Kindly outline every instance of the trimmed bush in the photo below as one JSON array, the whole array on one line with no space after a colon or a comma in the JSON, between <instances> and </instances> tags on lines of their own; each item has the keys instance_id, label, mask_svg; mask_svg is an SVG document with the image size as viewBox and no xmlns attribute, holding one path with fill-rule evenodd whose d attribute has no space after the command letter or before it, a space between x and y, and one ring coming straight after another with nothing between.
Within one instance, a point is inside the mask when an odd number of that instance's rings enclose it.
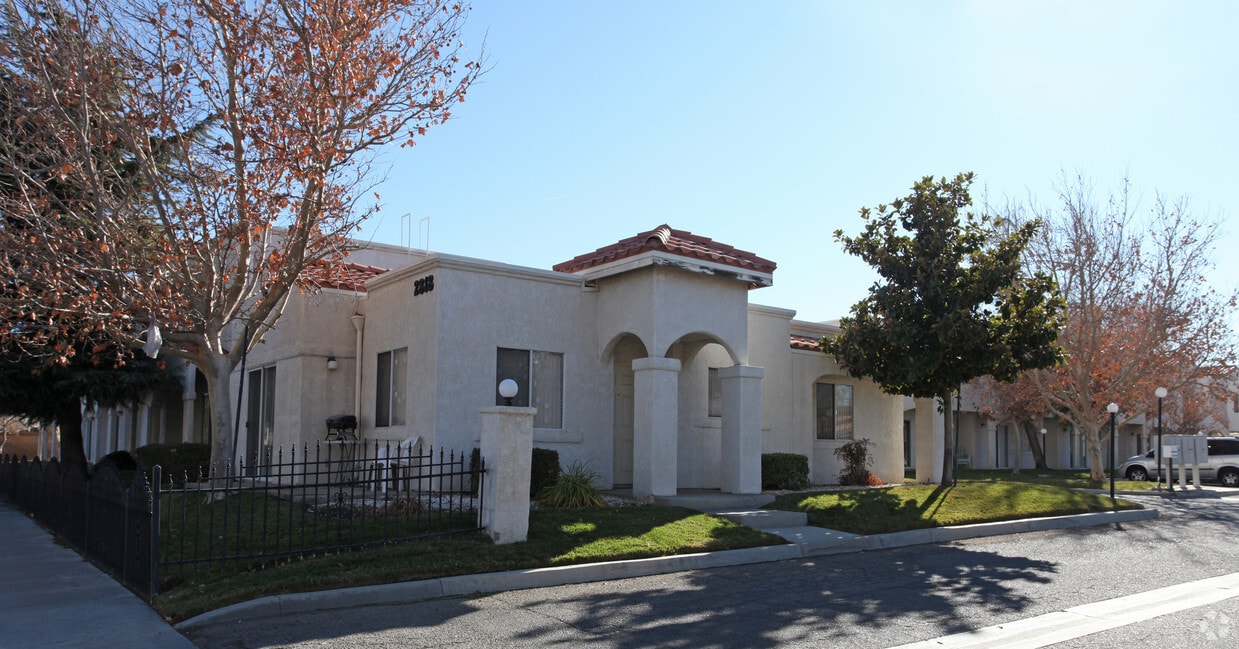
<instances>
[{"instance_id":1,"label":"trimmed bush","mask_svg":"<svg viewBox=\"0 0 1239 649\"><path fill-rule=\"evenodd\" d=\"M534 447L532 451L531 465L530 496L535 497L544 489L555 484L560 474L558 451ZM476 472L481 464L480 449L475 447L472 451L470 462L470 472ZM471 495L476 496L480 485L474 483L471 488Z\"/></svg>"},{"instance_id":2,"label":"trimmed bush","mask_svg":"<svg viewBox=\"0 0 1239 649\"><path fill-rule=\"evenodd\" d=\"M607 503L598 492L593 483L600 478L597 472L578 462L574 462L570 467L559 476L557 482L539 492L539 499L544 506L562 508L606 507Z\"/></svg>"},{"instance_id":3,"label":"trimmed bush","mask_svg":"<svg viewBox=\"0 0 1239 649\"><path fill-rule=\"evenodd\" d=\"M558 451L534 447L532 451L530 486L530 496L535 497L545 489L556 484L561 472Z\"/></svg>"},{"instance_id":4,"label":"trimmed bush","mask_svg":"<svg viewBox=\"0 0 1239 649\"><path fill-rule=\"evenodd\" d=\"M119 473L130 473L137 470L138 464L133 455L124 450L118 450L105 455L101 460L94 465L93 471L97 471L99 467L105 463L110 463Z\"/></svg>"},{"instance_id":5,"label":"trimmed bush","mask_svg":"<svg viewBox=\"0 0 1239 649\"><path fill-rule=\"evenodd\" d=\"M761 485L763 490L794 490L807 488L810 484L808 458L804 455L789 453L770 453L761 455Z\"/></svg>"},{"instance_id":6,"label":"trimmed bush","mask_svg":"<svg viewBox=\"0 0 1239 649\"><path fill-rule=\"evenodd\" d=\"M152 444L138 448L133 453L138 465L146 472L156 465L161 467L164 482L171 481L178 486L183 485L187 477L191 482L210 473L210 448L209 444L193 443L168 444Z\"/></svg>"},{"instance_id":7,"label":"trimmed bush","mask_svg":"<svg viewBox=\"0 0 1239 649\"><path fill-rule=\"evenodd\" d=\"M869 467L872 463L870 448L872 444L869 439L865 438L847 443L835 449L834 456L844 463L844 468L839 475L839 484L847 486L880 486L882 481L869 471Z\"/></svg>"}]
</instances>

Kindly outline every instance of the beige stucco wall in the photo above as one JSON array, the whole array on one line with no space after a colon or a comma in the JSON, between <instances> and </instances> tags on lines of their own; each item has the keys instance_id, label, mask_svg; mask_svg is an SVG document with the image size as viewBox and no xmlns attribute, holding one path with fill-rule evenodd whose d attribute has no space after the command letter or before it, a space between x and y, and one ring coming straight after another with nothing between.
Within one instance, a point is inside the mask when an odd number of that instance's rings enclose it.
<instances>
[{"instance_id":1,"label":"beige stucco wall","mask_svg":"<svg viewBox=\"0 0 1239 649\"><path fill-rule=\"evenodd\" d=\"M650 266L622 275L598 279L598 340L604 348L625 333L634 334L640 338L652 356L665 356L673 345L686 339L692 340L702 334L728 348L738 362L745 363L748 357L747 286L732 279L695 273L668 267Z\"/></svg>"},{"instance_id":2,"label":"beige stucco wall","mask_svg":"<svg viewBox=\"0 0 1239 649\"><path fill-rule=\"evenodd\" d=\"M287 449L323 439L326 433L325 421L328 416L352 413L355 361L353 328L348 317L364 307L364 297L353 292L326 290L319 292L295 292L290 296L282 318L247 357L246 373L265 367L276 367L275 416L274 446ZM241 400L238 447L244 449L246 444L249 390L248 379ZM235 407L240 370L239 365L232 375L229 393ZM337 370L327 370L328 357L336 357L338 364Z\"/></svg>"},{"instance_id":3,"label":"beige stucco wall","mask_svg":"<svg viewBox=\"0 0 1239 649\"><path fill-rule=\"evenodd\" d=\"M766 375L763 381L763 411L764 419L763 452L793 452L809 457L811 480L814 484L835 484L842 467L832 452L848 440L817 440L815 432L814 384L820 381L849 384L854 387L854 439L868 438L872 443L873 471L884 483L899 483L903 477L902 447L903 403L901 398L886 394L872 381L850 377L827 355L821 352L790 349L788 342L791 333L816 337L828 335L836 329L830 326L793 320L794 311L755 306L749 309L750 326L755 337L761 336L752 346L753 364L766 367Z\"/></svg>"},{"instance_id":4,"label":"beige stucco wall","mask_svg":"<svg viewBox=\"0 0 1239 649\"><path fill-rule=\"evenodd\" d=\"M708 368L745 364L766 368L762 384L762 451L800 453L809 456L814 483L834 483L839 469L831 451L841 443L813 439L813 385L819 378L856 385L855 435L875 442L875 472L886 482L902 478L902 412L900 399L883 395L872 383L847 378L825 354L789 349L789 332L825 336L830 327L795 321L793 310L748 305L750 291L743 281L656 265L600 279L591 287L581 277L447 255L415 253L394 249L349 258L358 264L408 264L371 281L367 295L333 291L292 296L284 319L251 356L250 369L274 363L278 368L276 446L322 439L326 416L354 412L355 332L350 315L365 315L359 421L362 438L400 441L414 435L439 449L466 453L479 443L480 409L494 405L497 347L559 352L564 355L563 428L534 431L534 446L557 450L565 467L579 460L600 473L602 487L613 484L614 370L611 347L627 335L636 335L652 356L664 355L682 361L678 387L677 485L681 488L719 488L721 419L708 416ZM401 348L409 349L405 425L374 427L377 354ZM415 281L434 275L434 290L414 296ZM338 370L326 370L327 357L337 358Z\"/></svg>"},{"instance_id":5,"label":"beige stucco wall","mask_svg":"<svg viewBox=\"0 0 1239 649\"><path fill-rule=\"evenodd\" d=\"M602 358L595 339L596 292L585 287L580 279L569 275L436 254L425 261L375 283L367 326L371 352L408 346L410 359L409 425L382 431L398 437L415 434L443 450L467 452L478 444L481 408L495 406L497 348L501 347L562 353L564 358L563 428L534 430L534 446L558 450L562 467L579 461L598 471L607 485L611 478L611 371L609 361ZM362 411L373 413L374 378L365 376ZM413 297L413 281L434 274L434 291Z\"/></svg>"}]
</instances>

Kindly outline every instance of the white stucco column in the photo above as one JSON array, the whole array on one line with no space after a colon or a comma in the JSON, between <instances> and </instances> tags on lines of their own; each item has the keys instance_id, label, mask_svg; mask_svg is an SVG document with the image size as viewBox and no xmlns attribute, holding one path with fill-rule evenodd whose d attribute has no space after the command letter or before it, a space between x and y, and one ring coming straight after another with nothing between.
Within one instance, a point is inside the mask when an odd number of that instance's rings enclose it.
<instances>
[{"instance_id":1,"label":"white stucco column","mask_svg":"<svg viewBox=\"0 0 1239 649\"><path fill-rule=\"evenodd\" d=\"M939 483L942 478L942 469L944 449L944 439L942 414L938 412L937 401L933 399L915 399L915 414L913 423L916 451L915 456L916 470L915 474L917 483Z\"/></svg>"},{"instance_id":2,"label":"white stucco column","mask_svg":"<svg viewBox=\"0 0 1239 649\"><path fill-rule=\"evenodd\" d=\"M994 419L986 419L979 433L980 437L977 441L976 450L976 455L971 459L973 468L991 469L996 468L995 461L995 450L997 423Z\"/></svg>"},{"instance_id":3,"label":"white stucco column","mask_svg":"<svg viewBox=\"0 0 1239 649\"><path fill-rule=\"evenodd\" d=\"M506 544L526 541L528 531L530 503L529 489L531 469L534 408L507 406L494 406L481 409L481 425L480 452L486 464L486 472L483 477L481 523L496 544Z\"/></svg>"},{"instance_id":4,"label":"white stucco column","mask_svg":"<svg viewBox=\"0 0 1239 649\"><path fill-rule=\"evenodd\" d=\"M648 357L634 360L632 365L634 372L634 443L633 492L636 499L648 502L657 496L674 496L677 492L678 401L678 382L681 363L678 359Z\"/></svg>"},{"instance_id":5,"label":"white stucco column","mask_svg":"<svg viewBox=\"0 0 1239 649\"><path fill-rule=\"evenodd\" d=\"M722 394L721 463L721 487L724 492L740 494L753 494L761 492L761 453L762 401L761 382L765 372L763 367L739 365L719 369L718 373Z\"/></svg>"},{"instance_id":6,"label":"white stucco column","mask_svg":"<svg viewBox=\"0 0 1239 649\"><path fill-rule=\"evenodd\" d=\"M185 366L182 413L182 442L187 443L193 442L194 434L194 422L196 395L196 379L197 369L192 363Z\"/></svg>"},{"instance_id":7,"label":"white stucco column","mask_svg":"<svg viewBox=\"0 0 1239 649\"><path fill-rule=\"evenodd\" d=\"M135 449L148 445L150 442L150 430L151 396L147 395L140 403L137 410L135 426Z\"/></svg>"},{"instance_id":8,"label":"white stucco column","mask_svg":"<svg viewBox=\"0 0 1239 649\"><path fill-rule=\"evenodd\" d=\"M113 441L113 446L109 451L126 451L130 450L128 436L131 419L130 415L131 409L127 406L113 406L108 408L110 413L109 418L112 427L111 438Z\"/></svg>"}]
</instances>

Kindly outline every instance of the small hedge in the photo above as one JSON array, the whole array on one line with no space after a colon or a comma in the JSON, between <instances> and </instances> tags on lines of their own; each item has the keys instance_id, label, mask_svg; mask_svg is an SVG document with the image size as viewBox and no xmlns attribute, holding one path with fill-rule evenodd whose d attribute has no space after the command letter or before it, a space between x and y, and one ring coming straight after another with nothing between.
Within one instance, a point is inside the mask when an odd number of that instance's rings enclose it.
<instances>
[{"instance_id":1,"label":"small hedge","mask_svg":"<svg viewBox=\"0 0 1239 649\"><path fill-rule=\"evenodd\" d=\"M138 465L147 471L156 465L160 465L162 472L162 479L165 483L170 480L177 485L183 485L187 475L190 482L197 480L200 475L205 476L210 472L210 445L201 443L180 443L178 444L150 444L137 449L132 453Z\"/></svg>"},{"instance_id":2,"label":"small hedge","mask_svg":"<svg viewBox=\"0 0 1239 649\"><path fill-rule=\"evenodd\" d=\"M95 463L92 473L97 472L100 467L106 463L112 465L118 472L125 473L130 473L137 470L138 464L133 455L127 451L123 450L118 450L105 455L99 462Z\"/></svg>"},{"instance_id":3,"label":"small hedge","mask_svg":"<svg viewBox=\"0 0 1239 649\"><path fill-rule=\"evenodd\" d=\"M761 455L761 481L763 490L791 490L804 489L810 487L808 458L804 455L789 453L770 453Z\"/></svg>"},{"instance_id":4,"label":"small hedge","mask_svg":"<svg viewBox=\"0 0 1239 649\"><path fill-rule=\"evenodd\" d=\"M556 484L559 478L561 471L558 451L534 447L532 451L531 473L530 480L530 496L535 497L545 489Z\"/></svg>"},{"instance_id":5,"label":"small hedge","mask_svg":"<svg viewBox=\"0 0 1239 649\"><path fill-rule=\"evenodd\" d=\"M535 497L548 487L555 485L561 472L558 451L534 447L532 451L531 464L530 497ZM470 467L471 472L476 473L481 465L480 449L475 447L471 452ZM479 485L473 484L471 490L471 494L476 496Z\"/></svg>"}]
</instances>

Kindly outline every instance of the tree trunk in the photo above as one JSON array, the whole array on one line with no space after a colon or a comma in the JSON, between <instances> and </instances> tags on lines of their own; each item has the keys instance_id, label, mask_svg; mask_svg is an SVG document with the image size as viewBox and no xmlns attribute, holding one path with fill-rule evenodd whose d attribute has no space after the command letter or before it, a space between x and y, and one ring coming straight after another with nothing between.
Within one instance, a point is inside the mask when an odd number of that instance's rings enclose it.
<instances>
[{"instance_id":1,"label":"tree trunk","mask_svg":"<svg viewBox=\"0 0 1239 649\"><path fill-rule=\"evenodd\" d=\"M1046 459L1045 450L1042 444L1042 438L1039 437L1039 429L1035 428L1030 422L1022 422L1019 426L1028 440L1033 457L1036 469L1047 469L1048 465Z\"/></svg>"},{"instance_id":2,"label":"tree trunk","mask_svg":"<svg viewBox=\"0 0 1239 649\"><path fill-rule=\"evenodd\" d=\"M943 407L945 440L943 446L944 451L942 479L941 486L950 486L955 483L956 469L956 460L955 437L954 413L951 407L951 398L952 392L948 391L939 396Z\"/></svg>"},{"instance_id":3,"label":"tree trunk","mask_svg":"<svg viewBox=\"0 0 1239 649\"><path fill-rule=\"evenodd\" d=\"M225 356L211 357L209 367L201 368L207 381L211 420L210 432L211 460L211 469L217 477L227 477L233 473L236 456L234 445L234 426L232 404L234 395L230 394L230 377L233 367L231 361Z\"/></svg>"},{"instance_id":4,"label":"tree trunk","mask_svg":"<svg viewBox=\"0 0 1239 649\"><path fill-rule=\"evenodd\" d=\"M89 465L86 457L82 432L82 423L81 402L80 398L75 397L66 403L57 416L56 422L60 430L60 462L62 469L66 471L71 470L79 471L83 477L87 477Z\"/></svg>"},{"instance_id":5,"label":"tree trunk","mask_svg":"<svg viewBox=\"0 0 1239 649\"><path fill-rule=\"evenodd\" d=\"M1090 480L1099 482L1104 480L1104 455L1102 449L1103 443L1100 432L1096 427L1092 429L1085 429L1084 433L1086 438L1086 443L1090 469Z\"/></svg>"}]
</instances>

